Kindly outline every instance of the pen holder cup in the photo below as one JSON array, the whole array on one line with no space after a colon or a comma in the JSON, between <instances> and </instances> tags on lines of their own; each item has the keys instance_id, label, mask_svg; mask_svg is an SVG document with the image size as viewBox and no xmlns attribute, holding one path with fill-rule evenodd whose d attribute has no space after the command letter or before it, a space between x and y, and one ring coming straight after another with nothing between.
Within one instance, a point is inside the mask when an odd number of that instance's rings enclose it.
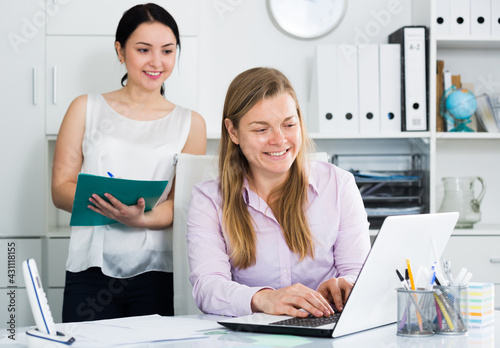
<instances>
[{"instance_id":1,"label":"pen holder cup","mask_svg":"<svg viewBox=\"0 0 500 348\"><path fill-rule=\"evenodd\" d=\"M466 334L468 330L469 311L468 306L468 286L434 286L434 301L436 309L436 318L434 328L435 333L441 334L454 335Z\"/></svg>"},{"instance_id":2,"label":"pen holder cup","mask_svg":"<svg viewBox=\"0 0 500 348\"><path fill-rule=\"evenodd\" d=\"M413 337L434 335L434 325L433 321L436 316L436 308L434 304L434 292L425 290L415 290L413 291L400 288L397 291L397 335L404 336L411 336Z\"/></svg>"}]
</instances>

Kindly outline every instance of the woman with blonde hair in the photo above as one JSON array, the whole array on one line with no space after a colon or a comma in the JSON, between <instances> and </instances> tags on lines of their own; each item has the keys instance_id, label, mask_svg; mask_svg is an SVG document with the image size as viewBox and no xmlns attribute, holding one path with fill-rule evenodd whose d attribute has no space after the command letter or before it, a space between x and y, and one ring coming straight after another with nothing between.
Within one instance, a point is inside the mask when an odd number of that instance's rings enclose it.
<instances>
[{"instance_id":1,"label":"woman with blonde hair","mask_svg":"<svg viewBox=\"0 0 500 348\"><path fill-rule=\"evenodd\" d=\"M237 316L257 312L305 317L310 313L317 317L328 316L334 312L330 303L341 311L370 248L367 218L359 191L351 174L327 162L309 162L307 154L311 144L295 92L288 79L278 70L270 68L254 68L239 74L232 82L227 92L223 113L221 143L219 153L219 179L195 185L188 216L188 249L194 298L199 308L207 313Z\"/></svg>"}]
</instances>

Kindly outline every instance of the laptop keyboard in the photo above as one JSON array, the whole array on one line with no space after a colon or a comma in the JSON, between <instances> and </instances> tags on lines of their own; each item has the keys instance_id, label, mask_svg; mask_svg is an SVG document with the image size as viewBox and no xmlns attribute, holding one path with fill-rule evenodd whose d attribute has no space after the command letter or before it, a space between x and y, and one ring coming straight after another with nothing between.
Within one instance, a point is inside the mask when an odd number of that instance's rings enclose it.
<instances>
[{"instance_id":1,"label":"laptop keyboard","mask_svg":"<svg viewBox=\"0 0 500 348\"><path fill-rule=\"evenodd\" d=\"M329 324L336 323L340 315L340 312L336 312L336 313L327 317L317 317L310 315L304 318L298 318L296 317L275 322L270 324L277 325L291 326L310 327L316 327Z\"/></svg>"}]
</instances>

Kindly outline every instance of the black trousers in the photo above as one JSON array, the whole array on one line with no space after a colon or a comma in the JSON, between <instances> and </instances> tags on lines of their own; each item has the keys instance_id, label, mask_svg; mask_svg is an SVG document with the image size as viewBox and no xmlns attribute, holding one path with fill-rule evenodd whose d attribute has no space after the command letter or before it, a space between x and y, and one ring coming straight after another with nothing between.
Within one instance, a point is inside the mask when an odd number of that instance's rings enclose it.
<instances>
[{"instance_id":1,"label":"black trousers","mask_svg":"<svg viewBox=\"0 0 500 348\"><path fill-rule=\"evenodd\" d=\"M63 322L76 322L154 314L165 316L174 315L173 304L173 273L150 271L131 278L122 279L109 277L103 274L100 268L93 267L84 271L75 273L67 271L64 293L62 318Z\"/></svg>"}]
</instances>

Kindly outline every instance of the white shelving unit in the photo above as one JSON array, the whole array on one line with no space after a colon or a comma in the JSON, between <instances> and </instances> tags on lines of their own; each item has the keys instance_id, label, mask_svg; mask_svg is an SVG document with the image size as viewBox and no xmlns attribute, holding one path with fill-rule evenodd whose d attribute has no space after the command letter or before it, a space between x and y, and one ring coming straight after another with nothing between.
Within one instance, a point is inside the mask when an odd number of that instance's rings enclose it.
<instances>
[{"instance_id":1,"label":"white shelving unit","mask_svg":"<svg viewBox=\"0 0 500 348\"><path fill-rule=\"evenodd\" d=\"M500 49L500 36L466 36L444 35L436 36L436 47L439 49Z\"/></svg>"},{"instance_id":2,"label":"white shelving unit","mask_svg":"<svg viewBox=\"0 0 500 348\"><path fill-rule=\"evenodd\" d=\"M487 184L487 190L481 206L483 220L471 229L455 230L448 244L443 256L451 261L455 271L465 267L473 273L473 281L495 283L496 308L500 308L500 280L498 276L500 268L500 219L498 213L499 206L497 196L500 191L500 183L497 176L500 171L500 133L447 133L435 132L436 83L435 74L431 73L430 77L431 95L431 117L434 129L431 133L432 172L431 177L431 201L434 202L432 211L439 209L440 178L447 176L481 176ZM489 76L500 73L500 69L496 63L500 52L500 36L481 36L433 35L436 31L434 19L431 23L430 59L432 72L436 71L436 59L444 60L445 70L449 68L453 75L462 75L462 82L476 83L483 77L482 81L488 80ZM431 19L435 18L436 0L431 1Z\"/></svg>"}]
</instances>

